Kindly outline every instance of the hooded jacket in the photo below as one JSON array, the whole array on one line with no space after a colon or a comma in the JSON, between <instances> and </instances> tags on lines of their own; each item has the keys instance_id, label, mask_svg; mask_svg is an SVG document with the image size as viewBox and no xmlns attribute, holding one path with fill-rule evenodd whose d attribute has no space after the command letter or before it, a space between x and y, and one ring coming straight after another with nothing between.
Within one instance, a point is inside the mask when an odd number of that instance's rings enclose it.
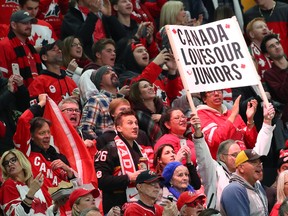
<instances>
[{"instance_id":1,"label":"hooded jacket","mask_svg":"<svg viewBox=\"0 0 288 216\"><path fill-rule=\"evenodd\" d=\"M207 144L203 138L194 138L193 140L196 153L197 161L197 168L198 172L201 177L203 185L205 189L205 193L207 196L207 208L214 208L220 211L220 200L223 190L229 183L232 173L228 169L225 163L221 161L217 161L212 158L210 151ZM267 155L271 146L271 140L273 135L273 131L275 127L264 123L261 129L259 132L255 146L253 149L260 155Z\"/></svg>"},{"instance_id":2,"label":"hooded jacket","mask_svg":"<svg viewBox=\"0 0 288 216\"><path fill-rule=\"evenodd\" d=\"M71 96L71 95L73 91L78 86L76 84L70 77L66 76L66 72L63 70L61 70L61 75L58 75L47 70L42 70L40 75L32 82L28 89L30 94L30 97L33 99L37 98L39 94L47 93L50 98L58 105L60 101L66 97Z\"/></svg>"},{"instance_id":3,"label":"hooded jacket","mask_svg":"<svg viewBox=\"0 0 288 216\"><path fill-rule=\"evenodd\" d=\"M265 191L258 180L253 186L247 182L244 178L234 173L230 179L230 183L223 191L221 199L221 214L224 216L236 215L239 216L268 216L268 203Z\"/></svg>"},{"instance_id":4,"label":"hooded jacket","mask_svg":"<svg viewBox=\"0 0 288 216\"><path fill-rule=\"evenodd\" d=\"M244 122L239 114L238 115L233 123L227 120L231 114L232 110L228 110L226 106L222 104L222 113L212 108L207 105L199 105L197 108L197 112L199 117L201 121L201 127L206 141L209 147L212 157L216 159L217 150L221 142L229 139L240 140L236 143L238 143L241 149L252 148L255 146L256 140L258 134L255 125L252 129L248 129L247 125Z\"/></svg>"}]
</instances>

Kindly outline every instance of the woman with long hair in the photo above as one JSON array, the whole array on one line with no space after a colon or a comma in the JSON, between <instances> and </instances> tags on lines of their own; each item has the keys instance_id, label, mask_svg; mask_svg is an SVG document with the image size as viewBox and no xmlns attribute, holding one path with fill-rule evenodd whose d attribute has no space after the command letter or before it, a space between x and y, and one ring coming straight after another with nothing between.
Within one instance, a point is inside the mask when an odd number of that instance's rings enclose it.
<instances>
[{"instance_id":1,"label":"woman with long hair","mask_svg":"<svg viewBox=\"0 0 288 216\"><path fill-rule=\"evenodd\" d=\"M156 36L156 42L158 43L159 47L167 47L169 43L165 28L165 25L192 25L194 26L201 25L203 21L203 14L199 15L198 20L194 19L189 19L185 10L184 9L184 5L182 1L168 1L161 7L160 18L159 31Z\"/></svg>"},{"instance_id":2,"label":"woman with long hair","mask_svg":"<svg viewBox=\"0 0 288 216\"><path fill-rule=\"evenodd\" d=\"M32 215L38 213L37 215L48 215L48 204L43 193L45 192L41 190L44 180L44 175L40 172L34 179L32 173L31 165L29 161L21 151L15 149L11 149L3 153L0 163L2 174L4 181L3 185L1 187L0 203L3 211L5 215Z\"/></svg>"},{"instance_id":3,"label":"woman with long hair","mask_svg":"<svg viewBox=\"0 0 288 216\"><path fill-rule=\"evenodd\" d=\"M89 58L85 55L80 38L73 36L68 36L63 40L62 49L63 66L66 68L66 74L73 79L76 83L78 85L80 77L82 73L83 68L90 62Z\"/></svg>"},{"instance_id":4,"label":"woman with long hair","mask_svg":"<svg viewBox=\"0 0 288 216\"><path fill-rule=\"evenodd\" d=\"M162 114L165 112L166 108L160 98L156 96L153 84L146 80L143 79L131 85L129 97L132 107L135 111L138 118L139 124L139 128L146 132L151 140L152 144L154 144L158 138L162 135L160 128L159 122Z\"/></svg>"},{"instance_id":5,"label":"woman with long hair","mask_svg":"<svg viewBox=\"0 0 288 216\"><path fill-rule=\"evenodd\" d=\"M270 214L270 216L278 216L279 212L279 209L281 205L288 196L288 170L285 170L279 174L279 176L277 180L277 201L272 210Z\"/></svg>"}]
</instances>

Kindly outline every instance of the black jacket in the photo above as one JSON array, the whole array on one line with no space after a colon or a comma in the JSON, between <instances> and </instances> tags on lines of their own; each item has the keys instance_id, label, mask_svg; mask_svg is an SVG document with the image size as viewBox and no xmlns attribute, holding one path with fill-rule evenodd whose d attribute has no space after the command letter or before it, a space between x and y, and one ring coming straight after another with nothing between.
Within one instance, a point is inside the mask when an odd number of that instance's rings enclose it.
<instances>
[{"instance_id":1,"label":"black jacket","mask_svg":"<svg viewBox=\"0 0 288 216\"><path fill-rule=\"evenodd\" d=\"M61 31L61 38L62 40L69 36L73 35L80 38L83 44L83 48L85 53L88 57L92 59L92 53L91 48L93 44L93 34L98 17L93 13L92 12L88 13L86 20L84 21L82 14L79 10L73 7L70 7L68 12L67 13L64 17L62 24Z\"/></svg>"},{"instance_id":2,"label":"black jacket","mask_svg":"<svg viewBox=\"0 0 288 216\"><path fill-rule=\"evenodd\" d=\"M119 169L121 170L119 158L117 148L115 142L111 142L105 146L101 151L98 151L95 157L95 162L94 164L97 175L99 189L101 189L103 193L103 206L104 214L107 214L110 209L114 206L121 206L127 202L126 189L129 184L129 179L127 174L123 175L118 175L116 176L112 174ZM119 135L120 138L124 141L127 146L129 150L134 163L136 169L138 170L139 159L142 155L138 148L133 144L133 148L128 144L124 138Z\"/></svg>"},{"instance_id":3,"label":"black jacket","mask_svg":"<svg viewBox=\"0 0 288 216\"><path fill-rule=\"evenodd\" d=\"M30 98L29 97L29 93L27 89L24 85L20 86L17 91L13 93L8 90L7 85L8 80L4 78L0 78L0 121L4 122L6 126L6 132L4 137L0 137L0 155L1 155L6 151L12 148L14 148L14 144L12 139L14 134L16 130L16 123L18 118L22 112L26 110L30 106L29 103Z\"/></svg>"}]
</instances>

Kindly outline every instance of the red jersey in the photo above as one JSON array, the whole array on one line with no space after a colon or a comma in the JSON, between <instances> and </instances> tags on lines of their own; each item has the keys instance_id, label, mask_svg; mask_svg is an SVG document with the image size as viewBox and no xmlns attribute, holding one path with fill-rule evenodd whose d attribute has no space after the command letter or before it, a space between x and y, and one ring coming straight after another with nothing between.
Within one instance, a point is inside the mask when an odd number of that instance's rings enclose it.
<instances>
[{"instance_id":1,"label":"red jersey","mask_svg":"<svg viewBox=\"0 0 288 216\"><path fill-rule=\"evenodd\" d=\"M11 39L10 41L8 37L5 37L4 39L0 41L0 71L3 72L3 76L7 78L8 78L13 74L12 69L12 63L19 63L18 58L16 54ZM33 55L31 51L28 47L28 40L24 43L20 42L23 46L25 52L25 56L27 56L27 60L30 66L31 74L32 77L25 77L21 70L21 66L19 64L20 68L20 75L23 77L25 86L28 87L32 82L38 75L38 70L36 66L37 62L36 55L40 60L40 56L38 54L34 55Z\"/></svg>"},{"instance_id":2,"label":"red jersey","mask_svg":"<svg viewBox=\"0 0 288 216\"><path fill-rule=\"evenodd\" d=\"M7 35L9 31L10 22L10 18L13 12L17 10L19 6L18 0L0 0L0 40L7 36Z\"/></svg>"},{"instance_id":3,"label":"red jersey","mask_svg":"<svg viewBox=\"0 0 288 216\"><path fill-rule=\"evenodd\" d=\"M67 181L68 179L67 172L60 168L52 171L51 164L52 161L45 158L42 153L38 152L39 151L34 151L32 146L30 143L31 136L29 130L30 132L30 120L34 118L34 114L28 109L21 115L18 121L16 132L14 135L13 140L15 144L15 148L16 148L26 155L31 164L33 176L37 176L41 171L44 176L44 183L41 189L44 191L45 199L50 206L52 203L52 199L48 192L48 187L57 187L61 180ZM50 147L47 151L54 147Z\"/></svg>"},{"instance_id":4,"label":"red jersey","mask_svg":"<svg viewBox=\"0 0 288 216\"><path fill-rule=\"evenodd\" d=\"M154 205L152 208L147 206L141 202L138 201L138 202L128 204L127 208L124 213L124 216L141 216L145 215L146 216L162 216L163 211L163 207L159 205L155 204Z\"/></svg>"},{"instance_id":5,"label":"red jersey","mask_svg":"<svg viewBox=\"0 0 288 216\"><path fill-rule=\"evenodd\" d=\"M70 77L66 76L66 75L65 71L61 70L61 74L60 76L50 72L46 70L43 70L39 76L34 80L28 88L29 93L31 98L37 98L39 94L46 93L47 93L50 98L57 104L58 104L66 97L71 96L73 91L77 86L76 84Z\"/></svg>"},{"instance_id":6,"label":"red jersey","mask_svg":"<svg viewBox=\"0 0 288 216\"><path fill-rule=\"evenodd\" d=\"M36 17L47 22L51 24L53 27L57 36L57 38L60 38L61 36L61 28L63 17L66 13L68 11L69 5L69 0L40 0L39 11Z\"/></svg>"},{"instance_id":7,"label":"red jersey","mask_svg":"<svg viewBox=\"0 0 288 216\"><path fill-rule=\"evenodd\" d=\"M5 181L1 187L0 196L0 201L1 207L4 211L4 214L13 216L20 215L27 215L21 203L25 198L25 196L28 192L29 191L29 187L27 185L17 181L15 181L10 178ZM44 192L40 188L35 194L30 211L29 210L29 215L47 215L46 212L49 206L45 198Z\"/></svg>"}]
</instances>

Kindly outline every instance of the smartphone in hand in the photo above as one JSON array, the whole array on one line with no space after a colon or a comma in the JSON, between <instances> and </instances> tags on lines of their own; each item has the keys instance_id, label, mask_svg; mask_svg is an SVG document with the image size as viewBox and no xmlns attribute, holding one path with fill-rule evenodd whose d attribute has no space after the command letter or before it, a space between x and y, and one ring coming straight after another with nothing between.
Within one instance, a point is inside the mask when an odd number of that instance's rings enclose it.
<instances>
[{"instance_id":1,"label":"smartphone in hand","mask_svg":"<svg viewBox=\"0 0 288 216\"><path fill-rule=\"evenodd\" d=\"M143 26L141 33L141 38L145 38L147 35L147 26Z\"/></svg>"},{"instance_id":2,"label":"smartphone in hand","mask_svg":"<svg viewBox=\"0 0 288 216\"><path fill-rule=\"evenodd\" d=\"M14 75L20 75L20 73L19 64L17 63L12 63L12 71Z\"/></svg>"},{"instance_id":3,"label":"smartphone in hand","mask_svg":"<svg viewBox=\"0 0 288 216\"><path fill-rule=\"evenodd\" d=\"M180 145L181 147L186 146L187 146L187 144L186 139L180 139Z\"/></svg>"}]
</instances>

